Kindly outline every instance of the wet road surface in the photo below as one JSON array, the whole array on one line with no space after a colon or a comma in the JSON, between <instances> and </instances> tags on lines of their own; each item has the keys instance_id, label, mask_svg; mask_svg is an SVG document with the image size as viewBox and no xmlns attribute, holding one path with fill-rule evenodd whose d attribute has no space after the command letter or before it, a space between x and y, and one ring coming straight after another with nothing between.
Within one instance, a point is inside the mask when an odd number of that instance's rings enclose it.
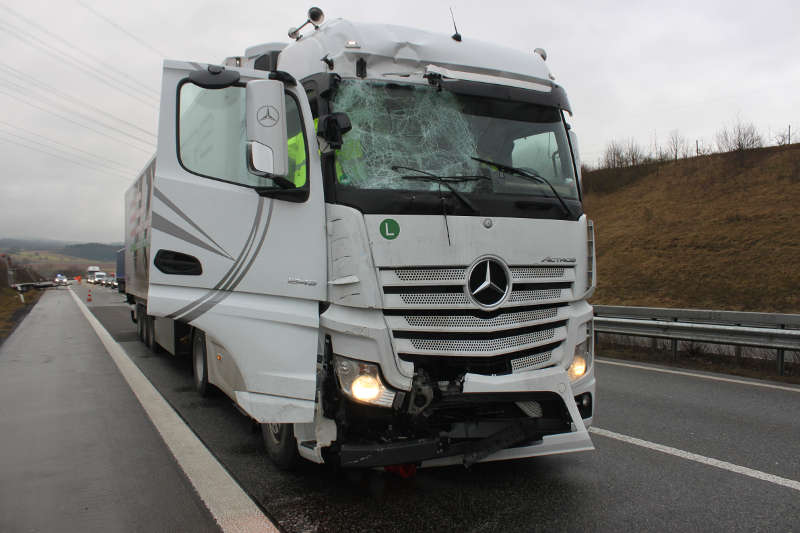
<instances>
[{"instance_id":1,"label":"wet road surface","mask_svg":"<svg viewBox=\"0 0 800 533\"><path fill-rule=\"evenodd\" d=\"M333 472L324 466L305 463L294 473L279 472L265 455L259 431L222 393L205 400L193 392L190 361L164 354L156 355L136 340L135 328L122 295L98 286L90 309L148 378L252 498L286 531L438 531L623 530L721 531L800 530L800 491L593 434L596 451L511 462L480 464L467 471L462 467L420 470L414 479L404 480L379 471ZM599 363L597 368L598 396L595 426L758 470L800 482L800 394L615 366ZM86 287L74 287L85 302Z\"/></svg>"}]
</instances>

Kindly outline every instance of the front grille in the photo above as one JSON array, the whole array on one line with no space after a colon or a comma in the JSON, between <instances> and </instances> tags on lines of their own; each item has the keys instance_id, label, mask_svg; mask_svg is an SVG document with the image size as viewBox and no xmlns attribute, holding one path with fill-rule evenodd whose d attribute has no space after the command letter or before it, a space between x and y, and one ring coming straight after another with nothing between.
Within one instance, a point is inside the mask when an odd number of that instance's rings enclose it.
<instances>
[{"instance_id":1,"label":"front grille","mask_svg":"<svg viewBox=\"0 0 800 533\"><path fill-rule=\"evenodd\" d=\"M411 343L415 349L422 351L472 352L491 352L499 350L509 350L551 339L555 336L555 329L539 331L496 339L479 339L467 340L445 339L411 339Z\"/></svg>"},{"instance_id":2,"label":"front grille","mask_svg":"<svg viewBox=\"0 0 800 533\"><path fill-rule=\"evenodd\" d=\"M464 293L401 293L400 297L403 303L413 305L439 306L440 305L453 305L464 306L470 303Z\"/></svg>"},{"instance_id":3,"label":"front grille","mask_svg":"<svg viewBox=\"0 0 800 533\"><path fill-rule=\"evenodd\" d=\"M527 355L526 356L511 360L512 372L518 372L540 367L548 363L552 356L552 350L547 350L549 351Z\"/></svg>"},{"instance_id":4,"label":"front grille","mask_svg":"<svg viewBox=\"0 0 800 533\"><path fill-rule=\"evenodd\" d=\"M525 279L548 278L563 278L565 273L565 269L556 267L511 267L512 279Z\"/></svg>"},{"instance_id":5,"label":"front grille","mask_svg":"<svg viewBox=\"0 0 800 533\"><path fill-rule=\"evenodd\" d=\"M462 375L467 372L489 375L528 371L556 364L561 356L560 346L566 337L566 304L573 298L574 267L525 265L509 266L511 289L507 298L499 308L488 312L475 304L465 291L468 267L459 265L443 267L410 267L380 269L380 280L384 295L384 311L396 353L403 359L425 367L433 378Z\"/></svg>"},{"instance_id":6,"label":"front grille","mask_svg":"<svg viewBox=\"0 0 800 533\"><path fill-rule=\"evenodd\" d=\"M546 308L506 313L486 319L471 315L404 315L403 317L410 326L435 329L458 328L472 328L477 329L494 328L502 326L512 326L556 317L558 313L558 307Z\"/></svg>"},{"instance_id":7,"label":"front grille","mask_svg":"<svg viewBox=\"0 0 800 533\"><path fill-rule=\"evenodd\" d=\"M398 278L403 281L446 281L461 280L465 279L466 273L466 268L420 268L416 269L398 269L394 271Z\"/></svg>"},{"instance_id":8,"label":"front grille","mask_svg":"<svg viewBox=\"0 0 800 533\"><path fill-rule=\"evenodd\" d=\"M560 298L561 294L561 289L547 289L545 290L534 290L512 291L512 292L508 300L513 303L538 301L541 300L547 300Z\"/></svg>"},{"instance_id":9,"label":"front grille","mask_svg":"<svg viewBox=\"0 0 800 533\"><path fill-rule=\"evenodd\" d=\"M434 380L449 380L457 378L467 372L484 375L504 375L552 366L552 353L559 343L554 343L536 349L519 351L493 357L454 357L446 355L420 355L404 353L399 353L400 359L413 363L420 368L424 368ZM519 363L515 365L514 361L528 358L541 360L541 363L520 368Z\"/></svg>"}]
</instances>

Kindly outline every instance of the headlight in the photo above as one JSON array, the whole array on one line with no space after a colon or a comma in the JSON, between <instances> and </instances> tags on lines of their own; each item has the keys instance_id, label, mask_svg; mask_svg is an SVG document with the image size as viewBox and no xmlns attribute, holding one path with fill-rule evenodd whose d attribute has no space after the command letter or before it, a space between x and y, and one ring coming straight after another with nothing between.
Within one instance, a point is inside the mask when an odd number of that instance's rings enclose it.
<instances>
[{"instance_id":1,"label":"headlight","mask_svg":"<svg viewBox=\"0 0 800 533\"><path fill-rule=\"evenodd\" d=\"M395 392L389 389L382 383L378 366L372 363L364 362L336 356L334 368L341 390L349 397L357 402L385 407L391 407L395 397Z\"/></svg>"},{"instance_id":2,"label":"headlight","mask_svg":"<svg viewBox=\"0 0 800 533\"><path fill-rule=\"evenodd\" d=\"M586 373L591 363L591 352L588 350L590 339L588 338L576 346L574 356L572 362L567 370L567 372L571 381L575 381L583 377Z\"/></svg>"}]
</instances>

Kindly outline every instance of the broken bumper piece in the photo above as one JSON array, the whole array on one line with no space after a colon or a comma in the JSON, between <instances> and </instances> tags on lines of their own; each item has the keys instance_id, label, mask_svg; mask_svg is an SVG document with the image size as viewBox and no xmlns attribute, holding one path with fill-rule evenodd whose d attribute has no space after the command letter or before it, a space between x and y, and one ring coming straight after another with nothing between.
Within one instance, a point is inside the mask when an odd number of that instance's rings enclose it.
<instances>
[{"instance_id":1,"label":"broken bumper piece","mask_svg":"<svg viewBox=\"0 0 800 533\"><path fill-rule=\"evenodd\" d=\"M341 466L348 468L368 468L407 463L425 463L436 460L447 460L446 464L462 463L468 467L477 462L489 459L493 455L520 445L530 449L541 445L548 436L574 435L574 433L546 435L563 428L563 422L556 420L531 419L514 422L503 429L485 438L455 441L447 438L432 438L410 439L396 442L368 444L345 444L340 447L339 456Z\"/></svg>"}]
</instances>

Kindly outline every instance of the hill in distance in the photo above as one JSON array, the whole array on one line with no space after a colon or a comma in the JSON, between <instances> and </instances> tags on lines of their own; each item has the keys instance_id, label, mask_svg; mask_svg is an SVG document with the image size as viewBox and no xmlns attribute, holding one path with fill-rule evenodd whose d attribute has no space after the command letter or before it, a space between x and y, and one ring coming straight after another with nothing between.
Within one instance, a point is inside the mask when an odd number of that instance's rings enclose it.
<instances>
[{"instance_id":1,"label":"hill in distance","mask_svg":"<svg viewBox=\"0 0 800 533\"><path fill-rule=\"evenodd\" d=\"M797 216L800 204L800 144L710 155L681 160L621 169L603 169L584 174L585 212L595 223L597 254L598 289L592 299L595 304L719 309L770 312L800 313L800 234L797 230Z\"/></svg>"}]
</instances>

